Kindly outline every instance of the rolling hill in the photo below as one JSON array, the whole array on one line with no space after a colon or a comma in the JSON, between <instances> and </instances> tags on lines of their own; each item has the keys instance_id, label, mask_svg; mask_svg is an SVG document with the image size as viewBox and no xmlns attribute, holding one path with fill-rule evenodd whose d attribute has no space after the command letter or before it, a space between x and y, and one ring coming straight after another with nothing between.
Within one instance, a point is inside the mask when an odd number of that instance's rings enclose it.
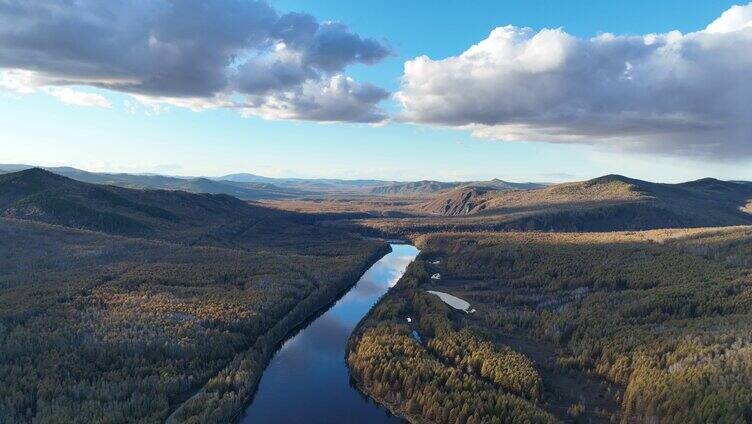
<instances>
[{"instance_id":1,"label":"rolling hill","mask_svg":"<svg viewBox=\"0 0 752 424\"><path fill-rule=\"evenodd\" d=\"M404 211L423 216L401 218L363 220L353 223L377 232L391 235L426 232L453 231L490 231L527 230L550 231L606 231L739 225L752 224L752 183L725 181L709 178L678 184L665 184L649 182L617 175L607 175L592 180L552 185L530 190L496 190L478 186L465 186L437 193L433 198L401 207Z\"/></svg>"},{"instance_id":2,"label":"rolling hill","mask_svg":"<svg viewBox=\"0 0 752 424\"><path fill-rule=\"evenodd\" d=\"M225 194L197 194L171 190L134 189L85 183L38 168L0 175L0 216L34 221L113 234L152 238L191 244L236 245L277 244L285 241L285 234L301 234L301 247L307 244L307 235L311 235L314 227L304 225L305 217L295 213L277 210L245 202ZM323 237L323 230L314 230L320 233L317 237Z\"/></svg>"},{"instance_id":3,"label":"rolling hill","mask_svg":"<svg viewBox=\"0 0 752 424\"><path fill-rule=\"evenodd\" d=\"M291 198L307 194L299 190L280 187L269 182L249 182L220 180L201 177L188 178L174 177L150 174L104 173L95 173L69 167L49 167L44 169L59 175L87 183L112 185L129 188L141 188L171 190L180 190L194 193L227 194L243 200L265 200ZM15 172L33 168L27 165L0 165L0 173Z\"/></svg>"},{"instance_id":4,"label":"rolling hill","mask_svg":"<svg viewBox=\"0 0 752 424\"><path fill-rule=\"evenodd\" d=\"M751 216L743 211L752 196L752 184L723 181L709 178L680 184L660 184L614 175L609 175L582 182L560 184L527 191L506 191L488 190L477 187L461 187L439 196L419 207L426 212L443 215L494 215L532 212L597 209L616 206L631 207L635 205L662 210L666 216L671 216L688 224L696 224L702 221L707 225L738 224L748 223Z\"/></svg>"},{"instance_id":5,"label":"rolling hill","mask_svg":"<svg viewBox=\"0 0 752 424\"><path fill-rule=\"evenodd\" d=\"M440 191L457 187L459 183L434 181L428 180L421 180L423 181L407 182L403 182L387 185L375 187L370 190L370 193L376 195L410 195L434 193Z\"/></svg>"},{"instance_id":6,"label":"rolling hill","mask_svg":"<svg viewBox=\"0 0 752 424\"><path fill-rule=\"evenodd\" d=\"M446 182L426 180L422 181L406 182L366 179L337 179L315 178L311 179L299 178L273 178L247 173L235 173L214 178L204 177L178 177L153 174L105 173L86 171L71 167L38 167L57 174L86 183L111 185L129 188L139 188L188 191L194 193L227 194L243 200L282 200L345 194L350 195L401 196L429 195L454 188L468 186L479 186L496 190L525 190L543 187L540 183L511 183L497 179L473 182ZM35 167L22 164L0 164L0 174L16 172Z\"/></svg>"}]
</instances>

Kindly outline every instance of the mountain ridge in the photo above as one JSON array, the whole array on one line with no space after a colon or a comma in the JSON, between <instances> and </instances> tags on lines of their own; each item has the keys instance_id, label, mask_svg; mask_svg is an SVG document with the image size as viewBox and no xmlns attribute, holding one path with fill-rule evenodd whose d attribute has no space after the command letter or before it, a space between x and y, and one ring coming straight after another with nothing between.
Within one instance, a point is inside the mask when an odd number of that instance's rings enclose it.
<instances>
[{"instance_id":1,"label":"mountain ridge","mask_svg":"<svg viewBox=\"0 0 752 424\"><path fill-rule=\"evenodd\" d=\"M85 183L38 168L0 175L0 216L41 222L113 234L152 238L191 243L206 242L213 244L219 240L241 240L262 232L272 233L285 226L295 227L303 219L293 212L282 211L243 201L226 194L199 194L176 190L140 189ZM267 225L261 226L255 225L263 221Z\"/></svg>"},{"instance_id":2,"label":"mountain ridge","mask_svg":"<svg viewBox=\"0 0 752 424\"><path fill-rule=\"evenodd\" d=\"M13 172L34 168L44 169L53 173L87 183L111 185L129 188L161 189L166 190L179 190L194 193L225 194L234 196L244 200L265 200L291 198L302 195L302 192L277 186L269 183L245 183L217 180L205 177L177 177L154 174L104 173L91 172L69 167L37 167L16 164L10 165L0 165L0 171Z\"/></svg>"}]
</instances>

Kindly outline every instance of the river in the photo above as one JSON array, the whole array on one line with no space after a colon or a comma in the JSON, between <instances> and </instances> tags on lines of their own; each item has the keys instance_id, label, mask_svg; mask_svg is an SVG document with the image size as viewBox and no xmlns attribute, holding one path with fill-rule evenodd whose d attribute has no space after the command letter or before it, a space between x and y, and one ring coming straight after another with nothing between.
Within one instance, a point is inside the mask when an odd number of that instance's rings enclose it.
<instances>
[{"instance_id":1,"label":"river","mask_svg":"<svg viewBox=\"0 0 752 424\"><path fill-rule=\"evenodd\" d=\"M345 353L347 341L353 329L371 307L403 274L407 266L419 253L413 245L391 244L392 251L373 265L348 292L328 309L287 340L275 354L261 378L258 389L241 422L245 424L290 423L356 423L360 424L381 423L400 423L403 422L365 397L351 384L345 361Z\"/></svg>"}]
</instances>

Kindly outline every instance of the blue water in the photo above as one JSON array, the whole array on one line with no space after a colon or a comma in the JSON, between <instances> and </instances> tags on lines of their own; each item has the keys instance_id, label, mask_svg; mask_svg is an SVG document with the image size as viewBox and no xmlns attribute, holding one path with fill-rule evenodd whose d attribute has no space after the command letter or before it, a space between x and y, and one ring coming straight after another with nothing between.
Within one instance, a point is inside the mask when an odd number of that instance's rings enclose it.
<instances>
[{"instance_id":1,"label":"blue water","mask_svg":"<svg viewBox=\"0 0 752 424\"><path fill-rule=\"evenodd\" d=\"M243 423L400 423L403 422L363 396L351 383L345 360L346 343L353 329L371 307L403 274L407 266L419 253L414 246L391 244L393 251L373 265L362 277L357 284L329 309L284 343L274 357L262 376L257 393L246 411Z\"/></svg>"}]
</instances>

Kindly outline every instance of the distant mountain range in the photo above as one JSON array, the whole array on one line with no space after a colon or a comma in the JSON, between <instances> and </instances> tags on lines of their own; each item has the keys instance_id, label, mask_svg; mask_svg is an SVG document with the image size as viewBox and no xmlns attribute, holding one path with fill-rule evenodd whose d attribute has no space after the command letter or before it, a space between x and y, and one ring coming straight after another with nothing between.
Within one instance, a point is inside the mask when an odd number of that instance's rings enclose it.
<instances>
[{"instance_id":1,"label":"distant mountain range","mask_svg":"<svg viewBox=\"0 0 752 424\"><path fill-rule=\"evenodd\" d=\"M497 179L487 181L465 182L443 182L430 180L426 180L413 182L398 182L387 185L375 187L370 190L370 194L381 195L392 195L396 196L405 195L413 195L434 194L441 191L462 187L477 187L489 190L525 190L539 188L544 186L543 184L531 183L512 183Z\"/></svg>"},{"instance_id":2,"label":"distant mountain range","mask_svg":"<svg viewBox=\"0 0 752 424\"><path fill-rule=\"evenodd\" d=\"M275 178L260 176L253 174L243 173L225 175L217 178L217 180L238 182L243 183L268 183L280 186L300 188L299 189L316 191L323 190L339 190L368 189L393 183L392 181L353 179L355 180L337 179L313 179L291 178Z\"/></svg>"},{"instance_id":3,"label":"distant mountain range","mask_svg":"<svg viewBox=\"0 0 752 424\"><path fill-rule=\"evenodd\" d=\"M152 174L104 173L95 173L69 167L44 167L43 169L56 174L87 183L119 186L129 188L138 188L172 190L179 190L194 193L225 194L244 200L282 199L302 196L308 193L291 187L282 187L266 181L237 181L199 177L177 177ZM0 164L0 173L14 172L34 168L28 165L6 165Z\"/></svg>"},{"instance_id":4,"label":"distant mountain range","mask_svg":"<svg viewBox=\"0 0 752 424\"><path fill-rule=\"evenodd\" d=\"M740 181L724 181L708 178L677 184L654 183L617 175L609 175L585 181L550 185L508 183L499 180L471 183L447 183L428 181L370 186L381 182L376 180L317 180L275 179L280 185L270 183L266 180L248 181L255 177L247 174L226 176L221 179L169 177L154 175L112 174L91 173L71 168L54 168L50 170L32 168L0 175L0 215L113 233L144 234L179 227L190 221L190 227L203 226L209 215L220 221L234 222L241 217L230 214L223 217L223 210L230 204L235 211L241 203L238 199L302 199L316 194L357 193L374 196L381 195L394 211L390 216L403 216L389 224L420 231L453 230L505 230L602 231L752 224L752 183ZM388 195L413 195L394 203ZM355 195L354 201L381 201ZM263 214L284 213L275 209L264 209ZM0 165L0 169L13 170L13 166ZM320 205L320 199L311 198L313 205ZM243 179L247 181L234 181L226 178ZM152 190L131 190L146 187Z\"/></svg>"},{"instance_id":5,"label":"distant mountain range","mask_svg":"<svg viewBox=\"0 0 752 424\"><path fill-rule=\"evenodd\" d=\"M280 239L279 234L299 227L303 233L311 230L305 223L306 218L298 214L246 202L225 194L197 194L176 190L145 190L87 183L75 180L38 168L33 168L0 175L0 217L40 222L49 224L110 234L165 240L193 245L250 245L258 242L259 238L274 240Z\"/></svg>"},{"instance_id":6,"label":"distant mountain range","mask_svg":"<svg viewBox=\"0 0 752 424\"><path fill-rule=\"evenodd\" d=\"M236 173L214 178L202 177L181 177L152 174L106 173L90 172L70 167L39 167L50 172L83 182L133 188L179 190L195 193L226 194L245 200L278 200L341 193L405 196L436 193L440 191L468 185L481 185L498 190L528 189L541 187L543 185L530 183L511 183L495 179L482 182L444 182L434 181L400 182L383 180L361 179L350 180L336 179L273 178L247 173ZM35 168L31 165L19 164L0 164L0 174Z\"/></svg>"}]
</instances>

